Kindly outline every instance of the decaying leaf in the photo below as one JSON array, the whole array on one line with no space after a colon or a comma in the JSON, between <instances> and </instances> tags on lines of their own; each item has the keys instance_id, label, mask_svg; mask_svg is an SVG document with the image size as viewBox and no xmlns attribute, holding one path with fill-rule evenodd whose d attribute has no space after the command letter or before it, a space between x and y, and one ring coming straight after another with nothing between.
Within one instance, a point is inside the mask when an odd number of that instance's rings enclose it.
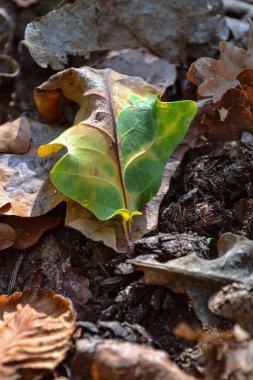
<instances>
[{"instance_id":1,"label":"decaying leaf","mask_svg":"<svg viewBox=\"0 0 253 380\"><path fill-rule=\"evenodd\" d=\"M12 296L8 297L5 295L0 296L0 336L1 340L0 353L0 378L3 379L15 374L18 370L27 368L46 369L53 370L64 358L71 344L71 337L75 328L75 313L69 300L51 291L38 290L34 291L15 292Z\"/></svg>"},{"instance_id":2,"label":"decaying leaf","mask_svg":"<svg viewBox=\"0 0 253 380\"><path fill-rule=\"evenodd\" d=\"M28 120L24 115L16 120L8 122L0 126L0 153L26 153L29 148L30 141L31 135L31 130L30 125Z\"/></svg>"},{"instance_id":3,"label":"decaying leaf","mask_svg":"<svg viewBox=\"0 0 253 380\"><path fill-rule=\"evenodd\" d=\"M242 49L235 46L231 43L224 41L220 42L220 49L221 55L219 60L207 57L200 58L192 64L187 75L189 80L198 86L198 91L201 96L206 97L212 97L214 103L220 100L225 93L230 89L240 86L240 82L238 79L238 75L246 69L253 69L253 25L250 23L249 41L247 50Z\"/></svg>"},{"instance_id":4,"label":"decaying leaf","mask_svg":"<svg viewBox=\"0 0 253 380\"><path fill-rule=\"evenodd\" d=\"M163 87L165 88L174 84L177 74L175 65L169 63L167 59L160 58L143 48L137 49L125 49L117 51L114 50L108 53L107 57L98 63L95 67L101 69L110 68L123 74L133 76L140 76L147 82L156 86Z\"/></svg>"},{"instance_id":5,"label":"decaying leaf","mask_svg":"<svg viewBox=\"0 0 253 380\"><path fill-rule=\"evenodd\" d=\"M239 84L236 88L231 88L223 95L221 99L214 104L210 102L205 103L199 110L196 120L196 126L200 134L203 134L208 140L217 141L229 141L239 139L242 133L248 131L246 132L253 133L253 114L252 110L253 98L252 88L253 70L248 69L240 73L236 78Z\"/></svg>"},{"instance_id":6,"label":"decaying leaf","mask_svg":"<svg viewBox=\"0 0 253 380\"><path fill-rule=\"evenodd\" d=\"M34 60L43 67L51 65L53 69L61 70L67 62L67 55L76 55L88 57L91 52L105 50L141 47L146 46L159 53L159 55L172 62L178 63L183 61L188 47L192 44L198 45L217 41L228 38L228 31L223 14L222 0L213 0L211 8L208 0L193 0L189 2L182 0L151 2L144 0L132 3L111 0L107 1L95 0L77 0L73 3L67 4L43 17L35 20L26 26L25 37L26 43Z\"/></svg>"},{"instance_id":7,"label":"decaying leaf","mask_svg":"<svg viewBox=\"0 0 253 380\"><path fill-rule=\"evenodd\" d=\"M24 218L16 216L2 215L4 216L0 216L0 221L5 223L12 228L15 232L16 237L13 242L12 247L18 249L26 249L32 246L37 243L39 239L44 232L53 228L57 226L61 222L62 218L58 217L52 217L43 215L39 217Z\"/></svg>"},{"instance_id":8,"label":"decaying leaf","mask_svg":"<svg viewBox=\"0 0 253 380\"><path fill-rule=\"evenodd\" d=\"M55 89L61 89L65 97L78 103L80 107L75 120L75 125L68 129L52 142L39 148L39 156L45 157L67 146L68 152L57 163L51 172L52 183L65 195L79 203L93 213L98 219L103 221L108 220L117 215L122 215L124 229L130 254L132 247L131 228L133 216L140 215L139 209L156 195L161 183L164 169L168 159L185 134L197 108L196 103L191 101L171 102L173 103L162 102L157 95L162 91L137 77L128 77L108 69L104 70L96 70L89 67L84 67L80 69L70 69L54 76L39 88L39 92Z\"/></svg>"},{"instance_id":9,"label":"decaying leaf","mask_svg":"<svg viewBox=\"0 0 253 380\"><path fill-rule=\"evenodd\" d=\"M199 318L203 321L216 322L215 316L208 311L207 302L211 295L213 294L224 286L233 282L241 282L253 272L253 242L242 236L234 235L230 233L224 233L218 243L219 258L211 260L205 260L199 257L194 253L188 256L168 261L165 263L160 263L153 259L135 259L130 262L145 273L145 280L147 284L161 285L169 288L178 293L186 293L191 297L195 311Z\"/></svg>"},{"instance_id":10,"label":"decaying leaf","mask_svg":"<svg viewBox=\"0 0 253 380\"><path fill-rule=\"evenodd\" d=\"M0 223L0 250L2 250L8 248L13 245L15 241L17 236L15 231L12 227L7 224L4 223Z\"/></svg>"}]
</instances>

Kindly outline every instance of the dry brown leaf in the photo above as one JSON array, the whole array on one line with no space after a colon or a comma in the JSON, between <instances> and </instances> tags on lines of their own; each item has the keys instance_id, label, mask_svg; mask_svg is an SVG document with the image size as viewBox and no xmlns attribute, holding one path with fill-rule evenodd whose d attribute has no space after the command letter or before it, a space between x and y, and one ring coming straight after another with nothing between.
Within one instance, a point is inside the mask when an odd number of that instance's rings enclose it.
<instances>
[{"instance_id":1,"label":"dry brown leaf","mask_svg":"<svg viewBox=\"0 0 253 380\"><path fill-rule=\"evenodd\" d=\"M50 141L58 136L62 132L62 128L56 127L52 128L36 121L30 120L31 132L31 142L29 150L26 154L0 154L0 200L2 199L11 203L11 209L5 214L26 217L38 216L48 212L58 204L67 199L55 189L50 182L49 177L50 171L57 160L57 156L49 159L40 159L37 155L38 147L42 144Z\"/></svg>"},{"instance_id":2,"label":"dry brown leaf","mask_svg":"<svg viewBox=\"0 0 253 380\"><path fill-rule=\"evenodd\" d=\"M5 295L0 296L0 337L1 341L0 350L0 378L4 379L11 375L15 374L18 370L26 368L46 369L53 370L64 358L71 344L71 337L75 328L75 320L76 316L71 303L62 296L58 295L51 291L37 290L39 291L25 291L22 293L16 292L10 298Z\"/></svg>"},{"instance_id":3,"label":"dry brown leaf","mask_svg":"<svg viewBox=\"0 0 253 380\"><path fill-rule=\"evenodd\" d=\"M77 55L88 58L91 52L115 49L132 48L147 46L164 58L174 63L184 63L188 50L193 45L202 45L210 42L215 43L220 40L228 38L228 31L223 14L222 0L212 0L212 6L208 0L193 0L189 1L181 0L173 1L161 0L157 2L148 2L144 0L133 1L129 7L129 2L109 0L105 1L97 0L77 0L64 5L42 17L36 19L27 25L25 32L25 41L34 60L43 67L50 65L54 70L61 70L67 62L70 55Z\"/></svg>"},{"instance_id":4,"label":"dry brown leaf","mask_svg":"<svg viewBox=\"0 0 253 380\"><path fill-rule=\"evenodd\" d=\"M8 248L13 245L13 244L15 241L17 236L15 230L7 224L3 223L0 223L0 250L2 250Z\"/></svg>"},{"instance_id":5,"label":"dry brown leaf","mask_svg":"<svg viewBox=\"0 0 253 380\"><path fill-rule=\"evenodd\" d=\"M230 89L240 86L240 82L237 77L241 73L246 69L253 69L253 27L250 23L249 40L247 50L239 48L228 42L222 41L219 46L221 54L219 60L207 57L200 58L192 64L187 75L189 80L198 86L198 91L201 96L206 97L212 97L214 103L220 100L225 93Z\"/></svg>"},{"instance_id":6,"label":"dry brown leaf","mask_svg":"<svg viewBox=\"0 0 253 380\"><path fill-rule=\"evenodd\" d=\"M253 90L252 86L253 76L253 70L248 69L241 72L236 78L236 81L240 84L235 88L231 88L224 94L220 100L213 104L211 102L207 103L200 107L196 118L194 122L200 134L203 134L208 140L221 141L225 141L234 140L240 138L242 133L246 131L253 134Z\"/></svg>"},{"instance_id":7,"label":"dry brown leaf","mask_svg":"<svg viewBox=\"0 0 253 380\"><path fill-rule=\"evenodd\" d=\"M57 226L63 219L59 217L52 217L43 215L39 217L23 218L22 217L5 215L0 217L1 222L4 222L14 230L16 234L16 238L14 243L11 247L18 249L26 249L32 246L37 243L39 239L44 232L53 228Z\"/></svg>"},{"instance_id":8,"label":"dry brown leaf","mask_svg":"<svg viewBox=\"0 0 253 380\"><path fill-rule=\"evenodd\" d=\"M30 125L28 120L24 115L16 120L7 122L0 126L0 153L26 153L29 148L30 141L31 135L31 130Z\"/></svg>"}]
</instances>

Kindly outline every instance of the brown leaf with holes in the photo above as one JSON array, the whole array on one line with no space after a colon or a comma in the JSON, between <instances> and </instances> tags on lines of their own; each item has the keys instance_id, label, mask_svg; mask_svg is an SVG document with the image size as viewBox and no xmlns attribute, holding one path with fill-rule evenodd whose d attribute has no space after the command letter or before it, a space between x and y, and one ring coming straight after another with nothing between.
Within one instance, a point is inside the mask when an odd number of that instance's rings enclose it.
<instances>
[{"instance_id":1,"label":"brown leaf with holes","mask_svg":"<svg viewBox=\"0 0 253 380\"><path fill-rule=\"evenodd\" d=\"M253 27L250 23L249 40L247 50L241 49L226 41L222 41L219 46L221 54L219 60L207 57L200 58L192 64L187 75L189 80L198 86L198 93L203 97L211 97L214 103L222 99L222 97L229 89L238 87L241 84L237 77L242 72L247 69L253 69Z\"/></svg>"},{"instance_id":2,"label":"brown leaf with holes","mask_svg":"<svg viewBox=\"0 0 253 380\"><path fill-rule=\"evenodd\" d=\"M199 131L199 133L204 135L208 140L217 141L229 141L241 138L242 132L246 132L253 133L253 89L252 85L253 77L253 70L248 69L243 71L237 76L238 86L235 88L231 88L223 95L221 99L214 104L211 102L206 103L201 107L200 107L194 123Z\"/></svg>"},{"instance_id":3,"label":"brown leaf with holes","mask_svg":"<svg viewBox=\"0 0 253 380\"><path fill-rule=\"evenodd\" d=\"M0 296L0 338L1 342L0 351L0 379L4 379L9 376L16 374L20 369L44 369L53 370L64 358L71 344L71 337L74 331L76 315L73 309L71 302L62 296L58 295L51 291L37 290L39 291L25 291L22 293L16 292L10 298L5 295Z\"/></svg>"},{"instance_id":4,"label":"brown leaf with holes","mask_svg":"<svg viewBox=\"0 0 253 380\"><path fill-rule=\"evenodd\" d=\"M4 223L0 223L0 250L2 250L8 248L13 245L13 244L15 241L17 236L15 230L11 227L8 225Z\"/></svg>"}]
</instances>

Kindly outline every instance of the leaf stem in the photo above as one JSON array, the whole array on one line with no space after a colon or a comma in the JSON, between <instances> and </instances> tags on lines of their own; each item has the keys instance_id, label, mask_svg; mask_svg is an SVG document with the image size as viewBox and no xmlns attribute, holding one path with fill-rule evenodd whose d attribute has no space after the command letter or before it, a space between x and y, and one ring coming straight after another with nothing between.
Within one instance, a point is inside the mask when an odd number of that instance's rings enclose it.
<instances>
[{"instance_id":1,"label":"leaf stem","mask_svg":"<svg viewBox=\"0 0 253 380\"><path fill-rule=\"evenodd\" d=\"M108 93L108 99L110 111L112 119L113 131L114 145L114 149L118 166L118 170L121 187L123 196L124 203L124 207L127 211L128 209L127 204L127 200L122 170L120 157L119 148L116 117L113 102L112 96L112 92L110 78L110 69L107 69L106 74L107 85ZM134 252L134 248L129 221L123 221L123 224L128 251L127 252L127 256L129 257L133 257Z\"/></svg>"}]
</instances>

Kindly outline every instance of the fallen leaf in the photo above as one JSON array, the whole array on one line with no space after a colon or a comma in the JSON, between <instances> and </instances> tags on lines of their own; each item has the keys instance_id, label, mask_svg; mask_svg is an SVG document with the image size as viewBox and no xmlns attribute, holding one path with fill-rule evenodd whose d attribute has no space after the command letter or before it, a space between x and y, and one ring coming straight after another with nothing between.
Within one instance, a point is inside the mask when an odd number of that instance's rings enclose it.
<instances>
[{"instance_id":1,"label":"fallen leaf","mask_svg":"<svg viewBox=\"0 0 253 380\"><path fill-rule=\"evenodd\" d=\"M62 217L56 217L44 216L44 215L37 217L24 218L16 216L2 215L4 216L0 216L0 221L5 223L12 228L15 232L16 237L15 241L12 245L13 248L18 249L26 249L36 244L43 233L57 226L62 221Z\"/></svg>"},{"instance_id":2,"label":"fallen leaf","mask_svg":"<svg viewBox=\"0 0 253 380\"><path fill-rule=\"evenodd\" d=\"M253 69L253 26L250 22L249 39L247 50L242 49L235 46L231 43L223 41L219 45L221 54L219 60L207 57L200 58L191 65L187 75L188 79L198 86L198 93L204 97L212 97L214 103L222 99L223 95L230 89L240 86L240 82L237 77L242 72L247 69Z\"/></svg>"},{"instance_id":3,"label":"fallen leaf","mask_svg":"<svg viewBox=\"0 0 253 380\"><path fill-rule=\"evenodd\" d=\"M14 229L7 224L3 223L0 223L0 250L2 250L8 248L13 245L16 239L16 233Z\"/></svg>"},{"instance_id":4,"label":"fallen leaf","mask_svg":"<svg viewBox=\"0 0 253 380\"><path fill-rule=\"evenodd\" d=\"M117 252L126 252L126 244L120 218L116 218L106 221L100 221L88 210L82 207L76 202L69 200L68 202L67 213L65 223L66 226L73 228L84 234L88 238L94 241L102 242L106 245L112 248ZM175 161L167 164L164 171L162 183L156 196L141 209L142 215L138 217L132 227L132 237L134 242L139 239L145 234L155 229L157 225L158 221L159 208L162 201L169 188L170 180L179 165L179 161Z\"/></svg>"},{"instance_id":5,"label":"fallen leaf","mask_svg":"<svg viewBox=\"0 0 253 380\"><path fill-rule=\"evenodd\" d=\"M55 156L49 159L41 160L37 155L37 149L42 144L48 142L58 136L61 132L62 128L56 127L52 128L43 124L30 119L29 121L31 128L31 143L27 154L0 154L0 200L11 203L11 208L5 213L9 215L15 215L25 217L33 217L45 214L61 202L67 199L56 190L50 182L49 177L49 173L57 159Z\"/></svg>"},{"instance_id":6,"label":"fallen leaf","mask_svg":"<svg viewBox=\"0 0 253 380\"><path fill-rule=\"evenodd\" d=\"M7 122L0 126L0 153L26 153L29 148L30 141L31 135L31 130L30 125L28 119L24 116L23 116L13 121Z\"/></svg>"},{"instance_id":7,"label":"fallen leaf","mask_svg":"<svg viewBox=\"0 0 253 380\"><path fill-rule=\"evenodd\" d=\"M228 89L226 93L222 95L221 99L214 104L211 102L207 102L201 107L199 107L197 116L195 120L195 124L200 134L203 134L208 140L217 141L229 141L239 139L242 133L248 131L246 132L253 133L253 114L252 110L253 98L252 86L253 74L253 70L248 69L241 72L236 78L238 85L234 88Z\"/></svg>"},{"instance_id":8,"label":"fallen leaf","mask_svg":"<svg viewBox=\"0 0 253 380\"><path fill-rule=\"evenodd\" d=\"M135 259L130 262L139 270L143 270L145 277L145 282L148 284L165 286L177 293L187 293L192 299L194 309L198 317L203 321L214 323L219 320L212 314L211 314L207 307L209 297L224 286L233 282L241 282L253 272L253 242L242 236L234 235L230 233L224 233L218 241L219 258L211 260L206 260L199 257L194 253L187 256L161 263L153 259Z\"/></svg>"},{"instance_id":9,"label":"fallen leaf","mask_svg":"<svg viewBox=\"0 0 253 380\"><path fill-rule=\"evenodd\" d=\"M43 67L50 65L55 70L63 69L69 55L77 55L88 58L91 52L105 50L141 47L147 46L164 58L173 63L183 63L187 54L187 49L191 50L191 45L201 45L207 43L215 42L228 37L228 31L223 14L222 0L213 0L211 8L208 0L194 0L189 3L184 0L179 0L175 3L171 3L166 0L162 0L156 3L150 3L145 0L140 0L129 4L124 2L92 0L77 0L73 3L67 4L40 18L27 25L25 32L25 42L34 60Z\"/></svg>"},{"instance_id":10,"label":"fallen leaf","mask_svg":"<svg viewBox=\"0 0 253 380\"><path fill-rule=\"evenodd\" d=\"M38 290L34 291L17 292L8 297L5 295L0 295L0 335L1 339L0 356L0 375L2 379L15 374L21 369L30 368L53 370L64 358L71 345L71 337L75 328L75 313L69 300L51 291Z\"/></svg>"},{"instance_id":11,"label":"fallen leaf","mask_svg":"<svg viewBox=\"0 0 253 380\"><path fill-rule=\"evenodd\" d=\"M113 50L108 53L107 57L101 61L94 67L101 69L110 68L123 74L133 76L140 76L147 82L157 86L166 88L173 85L177 76L176 65L170 64L167 60L150 53L149 51L143 48L137 49L125 49L117 51Z\"/></svg>"},{"instance_id":12,"label":"fallen leaf","mask_svg":"<svg viewBox=\"0 0 253 380\"><path fill-rule=\"evenodd\" d=\"M171 102L162 102L157 95L161 91L139 78L125 76L109 69L103 70L97 70L87 67L79 69L70 69L56 75L39 87L39 92L55 89L61 89L65 97L78 103L80 107L75 120L75 125L68 129L52 142L39 148L39 156L45 157L66 147L68 151L57 163L51 172L51 181L63 194L79 203L94 214L99 220L106 221L117 215L121 215L129 249L129 255L131 255L131 231L132 217L140 214L139 209L156 195L161 183L164 169L169 157L175 149L185 134L197 108L196 103L191 101Z\"/></svg>"},{"instance_id":13,"label":"fallen leaf","mask_svg":"<svg viewBox=\"0 0 253 380\"><path fill-rule=\"evenodd\" d=\"M66 225L79 231L96 241L101 241L118 252L126 252L126 246L123 234L121 221L112 221L104 222L98 221L93 214L79 205L58 192L52 185L49 179L49 174L58 157L52 156L42 160L37 157L37 151L39 146L55 138L62 132L62 128L56 127L50 127L33 120L29 120L31 127L31 141L28 153L22 155L12 154L4 154L0 155L0 178L1 182L0 191L0 213L4 212L8 215L13 215L30 218L39 216L46 213L55 207L61 202L67 202ZM151 200L143 209L143 215L139 217L133 229L133 240L141 238L146 233L156 227L158 219L159 206L168 189L171 177L180 163L176 161L169 163L164 172L164 178L160 189L156 197Z\"/></svg>"}]
</instances>

